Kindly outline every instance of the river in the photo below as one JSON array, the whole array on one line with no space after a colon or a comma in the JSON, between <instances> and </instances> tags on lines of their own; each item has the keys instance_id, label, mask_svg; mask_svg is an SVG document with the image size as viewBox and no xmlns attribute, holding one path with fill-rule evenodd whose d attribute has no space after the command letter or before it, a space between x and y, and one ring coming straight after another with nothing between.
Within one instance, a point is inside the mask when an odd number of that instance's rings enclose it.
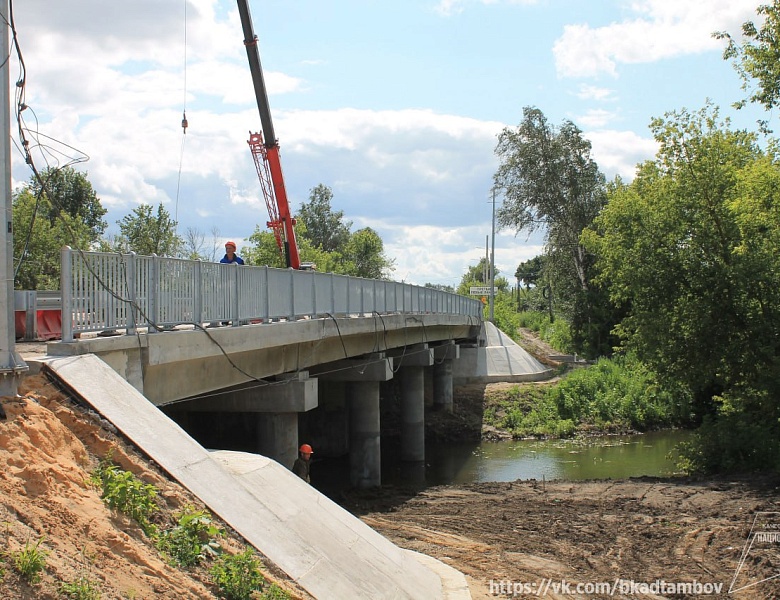
<instances>
[{"instance_id":1,"label":"river","mask_svg":"<svg viewBox=\"0 0 780 600\"><path fill-rule=\"evenodd\" d=\"M595 437L575 440L516 440L496 442L429 444L426 449L426 460L424 464L404 463L398 459L397 445L383 441L382 452L382 484L411 484L425 486L449 484L465 484L491 481L540 480L552 480L617 479L644 476L669 476L675 474L675 445L690 438L692 432L680 430L667 430L643 434ZM346 459L313 464L313 483L325 493L333 492L335 488L348 487L348 464Z\"/></svg>"}]
</instances>

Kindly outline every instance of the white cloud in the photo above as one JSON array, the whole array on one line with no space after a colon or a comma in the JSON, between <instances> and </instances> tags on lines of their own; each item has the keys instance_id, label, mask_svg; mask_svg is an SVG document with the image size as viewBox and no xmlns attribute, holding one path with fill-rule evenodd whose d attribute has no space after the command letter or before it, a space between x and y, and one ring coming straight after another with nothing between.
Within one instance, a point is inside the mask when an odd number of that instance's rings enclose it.
<instances>
[{"instance_id":1,"label":"white cloud","mask_svg":"<svg viewBox=\"0 0 780 600\"><path fill-rule=\"evenodd\" d=\"M634 178L637 164L654 156L658 149L655 141L650 138L644 138L631 131L597 130L584 132L583 136L592 143L592 156L609 180L618 175L625 181L630 181Z\"/></svg>"},{"instance_id":2,"label":"white cloud","mask_svg":"<svg viewBox=\"0 0 780 600\"><path fill-rule=\"evenodd\" d=\"M722 47L722 43L712 38L712 33L721 30L737 31L742 22L755 17L756 4L754 0L709 0L705 1L653 0L635 0L626 6L637 16L601 27L592 27L587 24L574 24L565 26L563 35L555 42L553 50L558 76L563 77L593 77L603 74L616 77L618 64L647 63L682 55L708 51Z\"/></svg>"},{"instance_id":3,"label":"white cloud","mask_svg":"<svg viewBox=\"0 0 780 600\"><path fill-rule=\"evenodd\" d=\"M615 112L601 109L589 109L583 114L574 119L578 126L595 129L602 128L611 122L616 120L617 116Z\"/></svg>"},{"instance_id":4,"label":"white cloud","mask_svg":"<svg viewBox=\"0 0 780 600\"><path fill-rule=\"evenodd\" d=\"M583 100L609 101L614 100L614 90L612 89L583 84L575 94L579 98Z\"/></svg>"}]
</instances>

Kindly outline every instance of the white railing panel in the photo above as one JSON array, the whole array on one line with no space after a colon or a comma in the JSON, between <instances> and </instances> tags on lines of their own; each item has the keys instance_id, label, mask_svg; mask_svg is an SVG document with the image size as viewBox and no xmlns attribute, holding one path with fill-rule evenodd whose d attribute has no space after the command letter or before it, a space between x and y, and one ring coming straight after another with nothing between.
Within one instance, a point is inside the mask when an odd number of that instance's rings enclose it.
<instances>
[{"instance_id":1,"label":"white railing panel","mask_svg":"<svg viewBox=\"0 0 780 600\"><path fill-rule=\"evenodd\" d=\"M329 315L363 315L397 312L441 312L467 315L482 318L482 304L476 300L437 290L401 283L290 269L229 265L179 259L93 252L81 253L64 248L62 252L62 297L63 321L63 340L70 341L79 332L125 329L129 334L137 327L156 329L182 324L230 321L235 325L251 322Z\"/></svg>"}]
</instances>

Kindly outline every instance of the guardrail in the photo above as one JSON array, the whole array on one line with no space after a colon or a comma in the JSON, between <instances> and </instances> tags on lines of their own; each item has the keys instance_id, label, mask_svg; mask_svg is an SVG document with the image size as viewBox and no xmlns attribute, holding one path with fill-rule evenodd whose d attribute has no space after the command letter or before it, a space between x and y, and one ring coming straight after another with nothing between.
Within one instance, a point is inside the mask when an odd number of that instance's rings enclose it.
<instances>
[{"instance_id":1,"label":"guardrail","mask_svg":"<svg viewBox=\"0 0 780 600\"><path fill-rule=\"evenodd\" d=\"M362 316L378 313L445 313L466 315L481 319L483 306L480 301L448 292L397 282L367 279L327 273L235 265L130 254L75 251L66 246L61 253L62 341L71 342L79 333L92 331L107 332L125 330L128 335L134 335L139 327L146 327L152 333L179 325L229 322L233 325L326 316Z\"/></svg>"}]
</instances>

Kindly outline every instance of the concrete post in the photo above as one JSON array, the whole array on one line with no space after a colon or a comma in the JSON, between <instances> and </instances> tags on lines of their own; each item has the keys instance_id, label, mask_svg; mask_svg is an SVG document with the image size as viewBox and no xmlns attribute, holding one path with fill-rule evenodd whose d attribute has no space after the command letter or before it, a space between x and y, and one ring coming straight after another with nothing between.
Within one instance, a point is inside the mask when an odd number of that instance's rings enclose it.
<instances>
[{"instance_id":1,"label":"concrete post","mask_svg":"<svg viewBox=\"0 0 780 600\"><path fill-rule=\"evenodd\" d=\"M298 413L256 413L257 423L257 452L275 460L290 470L298 454Z\"/></svg>"},{"instance_id":2,"label":"concrete post","mask_svg":"<svg viewBox=\"0 0 780 600\"><path fill-rule=\"evenodd\" d=\"M425 455L424 408L424 371L422 366L407 366L401 368L401 459L407 461L424 461Z\"/></svg>"},{"instance_id":3,"label":"concrete post","mask_svg":"<svg viewBox=\"0 0 780 600\"><path fill-rule=\"evenodd\" d=\"M433 365L433 386L434 408L439 410L443 410L449 413L453 412L453 365L452 360L446 359L441 362Z\"/></svg>"},{"instance_id":4,"label":"concrete post","mask_svg":"<svg viewBox=\"0 0 780 600\"><path fill-rule=\"evenodd\" d=\"M350 450L349 457L351 485L360 489L381 486L380 418L380 404L379 381L366 381L347 383L347 394L350 410Z\"/></svg>"}]
</instances>

